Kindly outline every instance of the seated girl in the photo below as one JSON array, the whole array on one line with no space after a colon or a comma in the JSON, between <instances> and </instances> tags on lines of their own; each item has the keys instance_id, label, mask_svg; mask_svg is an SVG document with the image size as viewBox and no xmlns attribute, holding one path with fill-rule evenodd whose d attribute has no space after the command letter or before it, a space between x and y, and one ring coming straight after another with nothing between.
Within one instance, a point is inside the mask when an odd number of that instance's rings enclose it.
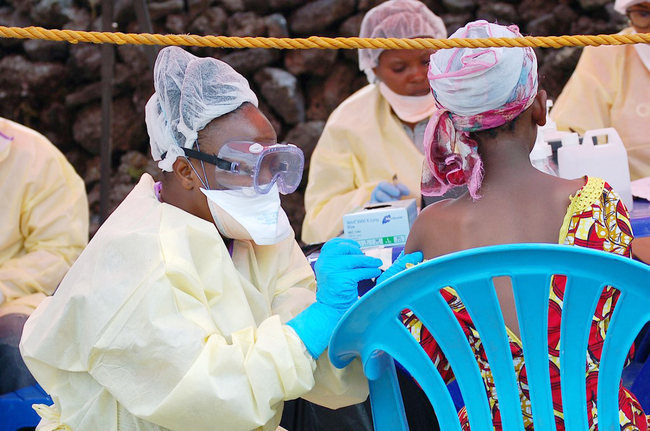
<instances>
[{"instance_id":1,"label":"seated girl","mask_svg":"<svg viewBox=\"0 0 650 431\"><path fill-rule=\"evenodd\" d=\"M469 191L455 200L443 200L425 208L415 222L406 245L406 253L422 252L425 259L476 247L513 243L555 243L593 248L628 256L633 237L627 210L617 194L606 182L598 178L562 179L539 172L530 164L529 155L536 139L537 127L546 124L546 92L538 91L536 56L531 48L442 49L432 55L428 76L439 108L430 121L425 134L425 159L422 186L423 195L441 195L451 188L466 185ZM596 426L595 398L602 339L618 297L618 291L606 287L597 308L589 342L587 387L590 429ZM558 276L554 280L551 292L549 322L549 356L558 429L564 429L559 384L559 329L565 279ZM516 376L526 376L512 291L508 281L495 284L509 334ZM446 379L454 378L441 350L429 333L412 314L406 312L405 323L420 342ZM443 293L471 341L479 365L489 376L489 370L473 323L453 289L447 288ZM458 30L452 37L480 38L521 36L515 27L505 27L478 20ZM645 415L632 394L621 388L620 399L620 422L624 428L647 430ZM501 429L493 381L488 376L486 383L492 410L496 412L494 420L495 429ZM532 415L526 393L521 393L526 429L533 429ZM470 429L463 409L459 414L464 429Z\"/></svg>"}]
</instances>

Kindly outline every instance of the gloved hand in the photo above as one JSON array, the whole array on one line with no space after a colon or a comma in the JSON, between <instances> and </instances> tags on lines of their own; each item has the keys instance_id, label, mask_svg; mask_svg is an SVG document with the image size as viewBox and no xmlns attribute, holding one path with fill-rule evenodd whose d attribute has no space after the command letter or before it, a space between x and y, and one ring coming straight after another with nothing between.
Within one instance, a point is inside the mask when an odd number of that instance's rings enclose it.
<instances>
[{"instance_id":1,"label":"gloved hand","mask_svg":"<svg viewBox=\"0 0 650 431\"><path fill-rule=\"evenodd\" d=\"M423 261L423 256L422 252L415 252L408 254L404 255L403 250L393 264L376 279L376 286L383 282L387 280L391 277L401 272L406 269L406 264L411 264L415 265Z\"/></svg>"},{"instance_id":2,"label":"gloved hand","mask_svg":"<svg viewBox=\"0 0 650 431\"><path fill-rule=\"evenodd\" d=\"M287 324L293 328L301 339L312 356L317 359L327 346L332 333L337 323L343 315L358 299L357 286L359 281L379 276L381 272L379 268L382 264L382 260L363 255L358 243L348 239L336 238L327 242L323 247L315 266L317 285L316 301Z\"/></svg>"},{"instance_id":3,"label":"gloved hand","mask_svg":"<svg viewBox=\"0 0 650 431\"><path fill-rule=\"evenodd\" d=\"M370 203L378 203L399 200L401 197L409 195L410 192L406 186L400 183L395 184L384 181L381 181L375 188L371 194Z\"/></svg>"}]
</instances>

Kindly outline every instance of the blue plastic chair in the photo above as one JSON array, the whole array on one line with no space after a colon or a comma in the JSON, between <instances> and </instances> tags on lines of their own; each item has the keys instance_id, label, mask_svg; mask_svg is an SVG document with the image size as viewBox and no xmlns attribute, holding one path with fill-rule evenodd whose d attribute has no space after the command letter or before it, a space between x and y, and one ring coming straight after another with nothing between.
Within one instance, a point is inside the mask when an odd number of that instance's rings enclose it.
<instances>
[{"instance_id":1,"label":"blue plastic chair","mask_svg":"<svg viewBox=\"0 0 650 431\"><path fill-rule=\"evenodd\" d=\"M352 307L337 326L330 343L329 356L336 366L343 367L356 357L360 357L369 383L375 430L408 430L395 373L394 359L407 369L420 384L432 403L443 431L461 429L454 404L441 377L429 357L400 321L400 312L406 308L412 310L430 331L444 352L458 381L473 431L492 430L492 418L483 382L474 356L456 318L439 291L447 285L455 288L471 316L481 337L495 381L504 431L524 429L518 388L504 323L492 281L492 277L509 276L512 282L530 391L534 425L537 430L555 430L550 381L547 330L549 292L552 274L567 275L561 326L560 357L562 397L566 430L587 430L587 419L585 363L590 326L595 308L604 286L611 285L620 290L621 294L608 330L601 359L598 386L598 423L600 431L619 430L618 390L623 366L635 336L650 318L650 268L638 262L612 254L576 247L546 244L515 244L468 250L437 258L400 273L367 294Z\"/></svg>"}]
</instances>

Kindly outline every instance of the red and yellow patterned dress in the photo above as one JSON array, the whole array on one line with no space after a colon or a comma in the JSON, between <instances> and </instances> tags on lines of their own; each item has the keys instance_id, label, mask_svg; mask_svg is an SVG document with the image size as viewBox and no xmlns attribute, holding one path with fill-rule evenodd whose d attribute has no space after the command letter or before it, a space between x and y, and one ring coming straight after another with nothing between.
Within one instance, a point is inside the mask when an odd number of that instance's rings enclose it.
<instances>
[{"instance_id":1,"label":"red and yellow patterned dress","mask_svg":"<svg viewBox=\"0 0 650 431\"><path fill-rule=\"evenodd\" d=\"M607 251L629 257L631 253L630 247L633 237L628 212L618 195L602 179L588 178L585 185L571 199L559 236L559 244L572 245ZM587 398L589 429L595 430L597 379L604 336L619 295L617 290L609 287L604 289L595 313L588 346L587 365ZM560 384L559 361L559 340L563 297L566 277L557 276L553 279L549 305L549 362L555 414L558 431L564 430ZM494 419L494 429L502 430L495 387L484 350L473 323L456 292L449 287L440 291L454 312L471 345L482 373ZM454 376L444 355L429 332L409 310L403 313L404 322L434 362L446 382L453 380ZM520 387L525 430L533 430L532 414L528 391L525 367L521 342L515 334L508 330L515 370ZM644 412L634 396L621 386L619 399L621 429L636 429L644 431L648 429ZM464 431L470 429L464 407L458 414Z\"/></svg>"}]
</instances>

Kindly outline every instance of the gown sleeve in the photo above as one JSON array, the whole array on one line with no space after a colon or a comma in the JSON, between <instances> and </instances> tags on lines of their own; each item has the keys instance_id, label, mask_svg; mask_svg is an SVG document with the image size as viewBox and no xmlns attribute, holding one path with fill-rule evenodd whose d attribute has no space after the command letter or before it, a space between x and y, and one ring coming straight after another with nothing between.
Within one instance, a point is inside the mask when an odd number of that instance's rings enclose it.
<instances>
[{"instance_id":1,"label":"gown sleeve","mask_svg":"<svg viewBox=\"0 0 650 431\"><path fill-rule=\"evenodd\" d=\"M334 409L363 402L368 397L368 384L363 372L361 362L357 359L343 369L338 369L330 362L328 353L324 352L318 359L314 373L314 387L301 397L311 402L332 409ZM314 286L314 274L309 264L297 243L293 242L294 245L287 269L278 280L278 289L280 293L275 296L273 303L273 313L281 316L283 324L290 320L315 301Z\"/></svg>"}]
</instances>

